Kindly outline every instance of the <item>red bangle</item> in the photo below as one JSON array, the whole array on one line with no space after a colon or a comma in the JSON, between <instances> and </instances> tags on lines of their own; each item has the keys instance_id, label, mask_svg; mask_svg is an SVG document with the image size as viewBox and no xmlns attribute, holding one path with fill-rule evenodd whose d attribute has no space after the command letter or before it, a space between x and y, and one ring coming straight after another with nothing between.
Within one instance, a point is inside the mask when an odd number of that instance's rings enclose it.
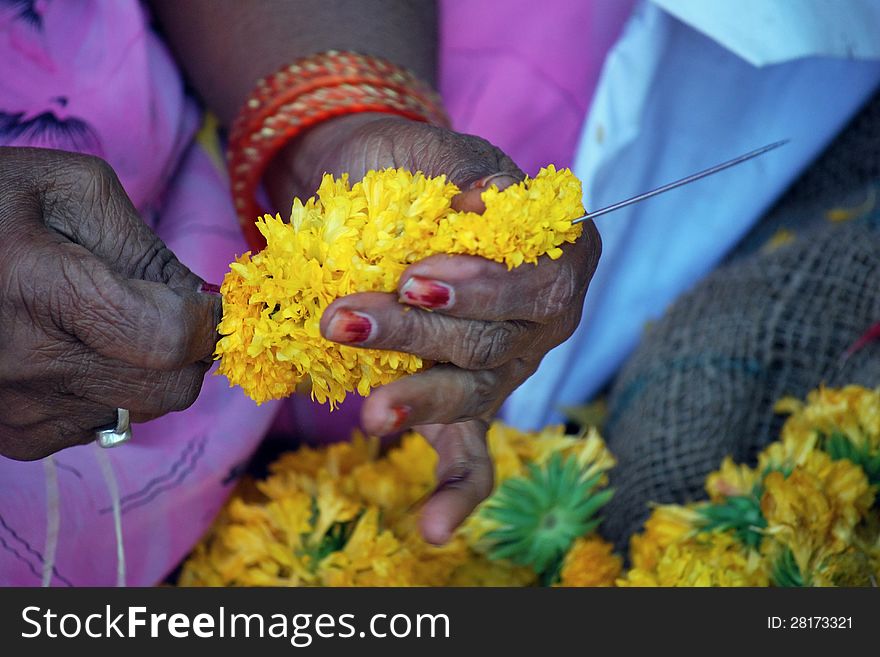
<instances>
[{"instance_id":1,"label":"red bangle","mask_svg":"<svg viewBox=\"0 0 880 657\"><path fill-rule=\"evenodd\" d=\"M256 191L268 163L292 139L306 129L333 117L360 112L384 112L447 127L449 122L436 92L408 71L384 59L350 52L327 51L300 60L259 81L232 125L228 149L229 170L235 209L248 244L255 251L262 249L266 243L253 222L264 213L256 200Z\"/></svg>"}]
</instances>

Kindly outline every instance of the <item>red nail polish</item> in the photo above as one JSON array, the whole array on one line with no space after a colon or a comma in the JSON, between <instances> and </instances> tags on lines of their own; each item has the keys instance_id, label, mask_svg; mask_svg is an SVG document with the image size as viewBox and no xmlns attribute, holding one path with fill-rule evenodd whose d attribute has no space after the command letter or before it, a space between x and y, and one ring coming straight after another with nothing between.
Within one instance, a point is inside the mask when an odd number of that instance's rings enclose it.
<instances>
[{"instance_id":1,"label":"red nail polish","mask_svg":"<svg viewBox=\"0 0 880 657\"><path fill-rule=\"evenodd\" d=\"M408 406L399 406L391 409L389 432L394 432L399 430L404 426L410 415L412 409Z\"/></svg>"},{"instance_id":2,"label":"red nail polish","mask_svg":"<svg viewBox=\"0 0 880 657\"><path fill-rule=\"evenodd\" d=\"M199 292L203 293L208 294L219 296L221 295L220 286L207 282L203 282L199 288Z\"/></svg>"},{"instance_id":3,"label":"red nail polish","mask_svg":"<svg viewBox=\"0 0 880 657\"><path fill-rule=\"evenodd\" d=\"M367 314L341 309L335 314L330 323L327 336L335 342L356 344L367 341L373 332L374 322Z\"/></svg>"},{"instance_id":4,"label":"red nail polish","mask_svg":"<svg viewBox=\"0 0 880 657\"><path fill-rule=\"evenodd\" d=\"M430 309L446 309L452 306L454 299L454 289L450 286L435 280L413 276L401 287L400 296L402 302Z\"/></svg>"}]
</instances>

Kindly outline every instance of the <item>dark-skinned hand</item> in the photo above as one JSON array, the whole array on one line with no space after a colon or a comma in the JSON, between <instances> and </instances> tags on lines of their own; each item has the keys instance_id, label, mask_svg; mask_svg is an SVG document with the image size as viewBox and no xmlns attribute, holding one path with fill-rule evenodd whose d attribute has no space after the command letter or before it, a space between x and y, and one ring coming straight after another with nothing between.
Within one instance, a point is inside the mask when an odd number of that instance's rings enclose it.
<instances>
[{"instance_id":1,"label":"dark-skinned hand","mask_svg":"<svg viewBox=\"0 0 880 657\"><path fill-rule=\"evenodd\" d=\"M410 266L401 277L397 293L362 293L338 299L325 311L320 325L326 338L351 345L408 352L438 364L373 391L363 406L361 421L367 432L382 435L414 427L425 436L439 453L438 488L422 509L421 530L427 540L441 544L493 488L493 469L485 443L488 423L510 393L535 371L545 354L570 336L579 324L585 293L601 253L601 242L593 223L587 222L580 240L564 247L561 259L541 258L536 266L527 264L509 271L505 265L477 257L434 255ZM523 174L511 159L483 139L387 115L363 114L328 121L291 144L273 163L266 180L270 197L278 209L289 208L293 196L308 197L316 190L322 172L349 173L353 182L373 168L402 167L432 176L444 174L463 191L453 202L454 208L482 212L481 194L490 184L503 188L522 179Z\"/></svg>"},{"instance_id":2,"label":"dark-skinned hand","mask_svg":"<svg viewBox=\"0 0 880 657\"><path fill-rule=\"evenodd\" d=\"M25 460L40 458L67 447L95 440L94 431L116 423L116 408L128 408L137 422L189 407L198 395L214 346L220 305L218 297L198 292L203 282L180 263L140 218L109 165L99 159L56 150L0 147L0 336L0 455Z\"/></svg>"}]
</instances>

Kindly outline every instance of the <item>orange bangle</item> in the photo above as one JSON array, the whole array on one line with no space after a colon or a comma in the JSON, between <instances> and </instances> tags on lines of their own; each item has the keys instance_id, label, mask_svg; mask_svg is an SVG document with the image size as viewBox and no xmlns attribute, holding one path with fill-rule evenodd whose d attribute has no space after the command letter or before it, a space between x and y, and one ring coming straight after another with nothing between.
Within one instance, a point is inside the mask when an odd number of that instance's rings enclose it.
<instances>
[{"instance_id":1,"label":"orange bangle","mask_svg":"<svg viewBox=\"0 0 880 657\"><path fill-rule=\"evenodd\" d=\"M350 52L328 51L304 58L259 81L232 125L228 149L229 168L234 204L241 227L250 247L257 252L265 246L265 240L255 227L255 219L265 213L256 201L256 192L268 163L292 139L308 128L333 117L360 112L383 112L447 127L449 122L436 92L410 72L384 59Z\"/></svg>"}]
</instances>

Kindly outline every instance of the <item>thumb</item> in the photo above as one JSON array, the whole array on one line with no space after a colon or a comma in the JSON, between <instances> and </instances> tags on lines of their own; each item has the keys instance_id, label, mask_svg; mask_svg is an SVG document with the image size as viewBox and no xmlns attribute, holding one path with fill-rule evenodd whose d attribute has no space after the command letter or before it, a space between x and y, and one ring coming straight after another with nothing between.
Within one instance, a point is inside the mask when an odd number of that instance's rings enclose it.
<instances>
[{"instance_id":1,"label":"thumb","mask_svg":"<svg viewBox=\"0 0 880 657\"><path fill-rule=\"evenodd\" d=\"M451 209L462 212L473 212L481 214L485 211L485 205L482 199L482 193L493 186L500 191L514 184L521 182L524 177L520 171L504 171L491 174L479 179L472 183L464 190L453 198L451 202Z\"/></svg>"},{"instance_id":2,"label":"thumb","mask_svg":"<svg viewBox=\"0 0 880 657\"><path fill-rule=\"evenodd\" d=\"M48 279L56 281L49 307L55 324L100 355L146 369L175 370L209 358L215 347L217 326L221 312L220 297L181 288L174 289L164 283L124 278L82 247L68 243L60 246L64 250L56 253L55 270Z\"/></svg>"}]
</instances>

